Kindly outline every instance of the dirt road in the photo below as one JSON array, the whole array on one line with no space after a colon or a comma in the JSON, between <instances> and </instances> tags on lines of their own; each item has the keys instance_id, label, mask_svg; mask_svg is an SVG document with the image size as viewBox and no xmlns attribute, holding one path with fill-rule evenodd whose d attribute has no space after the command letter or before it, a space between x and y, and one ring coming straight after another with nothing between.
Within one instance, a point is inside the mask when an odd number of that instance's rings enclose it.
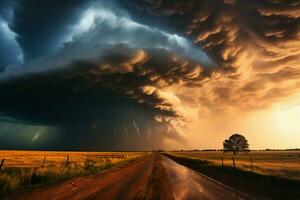
<instances>
[{"instance_id":1,"label":"dirt road","mask_svg":"<svg viewBox=\"0 0 300 200\"><path fill-rule=\"evenodd\" d=\"M9 199L28 200L68 200L91 199L111 200L115 199L119 200L134 199L154 199L169 200L173 199L180 200L191 200L195 199L200 200L232 200L237 199L236 193L214 182L183 166L178 164L166 157L160 154L151 154L138 159L131 163L120 168L109 170L103 173L91 176L78 178L52 186L45 187L34 190L34 191L13 196ZM244 198L238 197L238 199L246 199Z\"/></svg>"}]
</instances>

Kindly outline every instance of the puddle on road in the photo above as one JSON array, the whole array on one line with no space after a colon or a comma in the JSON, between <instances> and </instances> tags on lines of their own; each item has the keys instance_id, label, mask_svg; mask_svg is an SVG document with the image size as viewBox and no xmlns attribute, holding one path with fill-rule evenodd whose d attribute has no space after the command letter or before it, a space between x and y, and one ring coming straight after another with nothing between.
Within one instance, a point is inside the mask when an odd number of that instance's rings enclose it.
<instances>
[{"instance_id":1,"label":"puddle on road","mask_svg":"<svg viewBox=\"0 0 300 200\"><path fill-rule=\"evenodd\" d=\"M192 170L178 164L167 157L163 156L162 162L167 172L174 199L177 200L207 200L235 200L236 198L234 193L212 182L201 176Z\"/></svg>"}]
</instances>

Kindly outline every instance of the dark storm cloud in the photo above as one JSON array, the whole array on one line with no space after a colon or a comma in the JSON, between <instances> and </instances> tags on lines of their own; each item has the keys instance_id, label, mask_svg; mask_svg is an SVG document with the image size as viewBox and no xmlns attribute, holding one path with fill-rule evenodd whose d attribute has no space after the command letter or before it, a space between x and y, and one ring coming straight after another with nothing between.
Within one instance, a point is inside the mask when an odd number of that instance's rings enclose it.
<instances>
[{"instance_id":1,"label":"dark storm cloud","mask_svg":"<svg viewBox=\"0 0 300 200\"><path fill-rule=\"evenodd\" d=\"M3 122L16 122L45 125L58 128L62 138L70 137L69 142L64 141L55 143L57 147L65 145L74 149L77 145L82 146L90 144L91 148L104 146L113 148L124 145L133 148L139 146L141 150L146 140L149 147L155 145L161 146L164 138L169 138L184 142L183 137L178 133L177 120L183 120L182 114L178 107L180 103L176 95L164 89L176 85L200 84L203 78L209 76L214 64L203 51L184 38L134 21L126 11L109 1L89 1L72 4L67 1L62 4L54 3L49 1L41 3L33 1L23 2L16 1L14 7L14 16L12 30L18 35L17 40L22 48L26 61L23 65L9 65L5 67L0 75L1 83L1 113Z\"/></svg>"},{"instance_id":2,"label":"dark storm cloud","mask_svg":"<svg viewBox=\"0 0 300 200\"><path fill-rule=\"evenodd\" d=\"M202 72L197 70L202 68L196 61L183 58L172 52L162 49L142 49L131 48L126 45L95 45L92 49L83 48L77 52L80 56L84 52L97 52L79 59L74 53L75 59L68 58L67 53L74 51L74 44L69 44L64 50L54 56L34 62L29 62L26 67L30 69L30 65L39 66L43 63L50 65L42 71L28 70L25 76L19 74L12 78L8 76L0 82L1 93L0 108L2 115L22 120L31 123L59 127L67 138L71 138L69 143L63 142L70 147L75 148L72 143L78 144L79 140L92 144L100 134L106 139L98 140L94 145L99 144L103 147L107 144L114 129L119 127L119 131L126 140L126 134L132 134L136 130L133 120L140 129L140 133L133 138L129 135L129 140L140 140L140 135L145 138L149 137L153 143L153 138L157 138L154 143L159 146L164 136L181 141L185 141L175 130L169 122L170 118L181 117L171 99L165 97L162 88L175 84L202 81ZM156 132L157 127L164 127L168 131ZM147 135L148 129L152 129L152 136ZM121 138L117 144L120 148L120 142L125 140ZM17 97L22 97L22 101ZM88 134L94 132L98 134ZM160 120L156 120L157 116Z\"/></svg>"},{"instance_id":3,"label":"dark storm cloud","mask_svg":"<svg viewBox=\"0 0 300 200\"><path fill-rule=\"evenodd\" d=\"M66 62L59 62L60 58L65 56L64 52L55 56L51 56L49 62L54 65L41 72L29 71L26 76L19 74L12 78L9 76L1 81L2 101L2 110L24 110L26 116L32 115L35 121L46 116L44 112L51 113L56 112L61 113L66 103L56 109L46 106L39 107L38 104L42 104L49 101L58 106L60 101L68 100L72 100L76 101L81 98L81 92L92 91L98 95L105 94L102 100L83 97L88 101L98 101L100 106L103 99L105 107L116 99L130 99L134 102L149 108L153 113L165 115L176 116L176 112L172 107L165 99L161 97L158 91L161 88L178 83L186 83L203 79L200 71L196 76L192 74L196 69L201 68L195 61L185 59L171 52L161 49L132 49L125 45L103 45L89 50L98 52L91 57L71 59ZM29 102L35 102L30 106L38 108L33 112L33 108L22 105L22 102L29 105ZM43 59L33 65L38 65L43 63L47 63L47 59ZM19 102L17 96L23 96L25 101ZM62 121L59 117L54 115L53 120ZM69 93L76 97L65 97ZM80 107L78 102L78 106L69 105L75 108ZM25 100L28 95L30 100ZM38 99L46 95L42 100ZM15 111L21 116L20 112ZM61 96L66 98L57 98ZM68 112L62 112L68 115ZM150 87L149 91L146 87ZM45 111L43 109L50 109ZM25 112L29 109L28 113Z\"/></svg>"},{"instance_id":4,"label":"dark storm cloud","mask_svg":"<svg viewBox=\"0 0 300 200\"><path fill-rule=\"evenodd\" d=\"M0 71L2 71L6 66L14 64L19 64L23 62L23 56L22 51L17 41L16 40L17 34L12 31L10 27L13 17L13 5L11 1L8 1L4 0L0 2L0 42L1 40L0 47Z\"/></svg>"},{"instance_id":5,"label":"dark storm cloud","mask_svg":"<svg viewBox=\"0 0 300 200\"><path fill-rule=\"evenodd\" d=\"M165 137L184 142L180 129L193 113L192 109L201 113L207 110L217 113L232 109L259 109L299 91L300 52L299 1L213 0L171 1L167 0L95 1L65 1L61 2L28 0L30 1L14 1L13 5L6 3L6 12L1 12L1 19L8 31L0 31L1 45L8 43L5 59L14 58L4 62L0 76L0 111L3 116L2 121L16 120L24 123L46 125L58 128L61 138L54 146L60 148L64 145L74 149L84 146L110 148L124 147L143 148L147 144L149 148L160 146ZM25 63L17 66L15 55L25 56Z\"/></svg>"},{"instance_id":6,"label":"dark storm cloud","mask_svg":"<svg viewBox=\"0 0 300 200\"><path fill-rule=\"evenodd\" d=\"M74 1L70 0L66 0L57 2L50 0L38 1L40 0L29 0L21 1L15 0L13 9L14 17L13 23L11 25L13 31L18 34L17 40L24 52L24 59L29 60L41 56L48 53L53 53L66 39L72 30L72 28L76 22L80 19L81 15L80 14L87 8L91 1L87 0L78 0Z\"/></svg>"},{"instance_id":7,"label":"dark storm cloud","mask_svg":"<svg viewBox=\"0 0 300 200\"><path fill-rule=\"evenodd\" d=\"M0 16L3 20L8 21L9 21L12 19L13 11L12 13L13 8L13 4L12 1L6 0L4 0L0 2Z\"/></svg>"},{"instance_id":8,"label":"dark storm cloud","mask_svg":"<svg viewBox=\"0 0 300 200\"><path fill-rule=\"evenodd\" d=\"M3 71L6 66L15 64L19 64L23 62L23 55L19 45L16 41L15 38L16 37L15 33L10 30L6 21L5 21L0 18L0 41L2 41L0 45L0 71Z\"/></svg>"}]
</instances>

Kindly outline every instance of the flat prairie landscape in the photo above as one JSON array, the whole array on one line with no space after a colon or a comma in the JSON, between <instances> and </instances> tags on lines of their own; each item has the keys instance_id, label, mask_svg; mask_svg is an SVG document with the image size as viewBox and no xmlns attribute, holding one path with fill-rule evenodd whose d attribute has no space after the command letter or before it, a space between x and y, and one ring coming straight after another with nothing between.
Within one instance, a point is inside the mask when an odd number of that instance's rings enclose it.
<instances>
[{"instance_id":1,"label":"flat prairie landscape","mask_svg":"<svg viewBox=\"0 0 300 200\"><path fill-rule=\"evenodd\" d=\"M74 151L70 152L60 151L0 151L0 159L5 159L4 167L17 167L26 168L41 167L44 161L44 167L54 167L65 166L68 156L69 156L68 162L68 166L72 166L83 167L89 164L99 166L105 163L115 163L124 160L134 158L141 155L144 155L144 152L78 152Z\"/></svg>"},{"instance_id":2,"label":"flat prairie landscape","mask_svg":"<svg viewBox=\"0 0 300 200\"><path fill-rule=\"evenodd\" d=\"M77 176L81 176L99 172L125 162L129 161L146 154L145 152L76 152L42 151L0 151L0 162L3 161L0 173L0 197L5 194L24 189L29 187L57 182L57 181L69 179Z\"/></svg>"},{"instance_id":3,"label":"flat prairie landscape","mask_svg":"<svg viewBox=\"0 0 300 200\"><path fill-rule=\"evenodd\" d=\"M235 155L218 151L182 151L157 153L143 152L75 152L33 151L0 151L0 160L4 160L0 175L1 198L14 199L46 199L149 199L208 199L279 199L291 199L300 197L298 190L300 177L299 151L252 151L248 153L241 153ZM234 157L235 166L234 168L232 157Z\"/></svg>"},{"instance_id":4,"label":"flat prairie landscape","mask_svg":"<svg viewBox=\"0 0 300 200\"><path fill-rule=\"evenodd\" d=\"M233 157L234 157L235 167L241 169L241 170L252 171L256 173L267 175L283 177L284 178L300 180L300 151L253 151L246 153L240 153L236 155L233 155L233 153L224 153L221 151L185 151L181 152L172 152L172 154L203 160L207 160L213 165L222 166L222 158L224 166L233 167Z\"/></svg>"},{"instance_id":5,"label":"flat prairie landscape","mask_svg":"<svg viewBox=\"0 0 300 200\"><path fill-rule=\"evenodd\" d=\"M185 200L202 198L213 199L229 199L233 198L240 199L300 199L300 194L298 190L300 186L300 151L252 151L235 155L231 153L223 153L223 151L195 151L177 151L157 153L147 152L95 152L41 151L0 151L0 199L46 199L117 199L174 199L184 193L179 199Z\"/></svg>"}]
</instances>

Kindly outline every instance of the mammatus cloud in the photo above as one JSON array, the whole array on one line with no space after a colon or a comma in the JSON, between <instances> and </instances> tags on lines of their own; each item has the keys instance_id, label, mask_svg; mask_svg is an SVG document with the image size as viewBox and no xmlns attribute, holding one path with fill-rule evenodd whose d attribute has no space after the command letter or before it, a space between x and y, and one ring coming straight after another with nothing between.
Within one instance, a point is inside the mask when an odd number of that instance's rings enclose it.
<instances>
[{"instance_id":1,"label":"mammatus cloud","mask_svg":"<svg viewBox=\"0 0 300 200\"><path fill-rule=\"evenodd\" d=\"M176 30L191 37L198 46L206 50L219 66L215 73L206 83L196 89L190 89L182 90L181 97L188 100L188 102L195 105L202 105L203 109L223 111L230 109L257 109L266 107L277 101L299 92L300 50L300 18L299 14L300 6L300 1L275 1L271 0L267 1L220 0L212 1L191 1L187 4L184 0L175 2L164 0L159 1L135 1L135 4L152 15L160 16L167 19L170 25ZM193 95L188 95L193 91Z\"/></svg>"},{"instance_id":2,"label":"mammatus cloud","mask_svg":"<svg viewBox=\"0 0 300 200\"><path fill-rule=\"evenodd\" d=\"M57 27L48 39L45 20L41 18L38 25L27 16L28 6L39 10L39 6L18 4L20 9L14 9L16 19L21 19L8 29L21 38L13 38L25 58L26 62L22 65L6 64L0 76L0 111L6 121L20 120L24 123L48 125L59 129L62 136L56 147L66 145L74 149L86 146L93 148L104 147L145 148L160 147L164 138L185 142L183 133L187 122L198 115L217 114L224 112L259 109L299 92L300 56L299 1L249 1L239 0L191 1L143 0L126 2L132 6L126 11L118 2L94 1L79 2L75 5L65 3L70 13L60 9L61 5L54 6L51 14L64 19L61 24L57 24L56 17L49 19L51 27ZM134 12L142 13L150 17L161 18L163 23L152 24L135 19ZM30 33L33 25L41 28L39 37L35 40ZM21 23L29 23L31 28L22 28ZM33 41L41 41L38 46L30 45ZM41 133L33 137L35 141L42 137ZM66 137L72 139L65 142Z\"/></svg>"}]
</instances>

